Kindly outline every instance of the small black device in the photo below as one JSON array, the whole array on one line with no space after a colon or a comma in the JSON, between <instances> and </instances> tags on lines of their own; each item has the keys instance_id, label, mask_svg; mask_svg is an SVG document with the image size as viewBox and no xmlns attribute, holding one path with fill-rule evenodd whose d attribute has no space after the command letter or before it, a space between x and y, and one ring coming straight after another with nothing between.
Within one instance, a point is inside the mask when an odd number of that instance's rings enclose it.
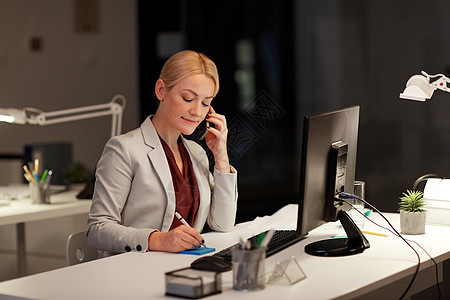
<instances>
[{"instance_id":1,"label":"small black device","mask_svg":"<svg viewBox=\"0 0 450 300\"><path fill-rule=\"evenodd\" d=\"M338 209L337 211L335 208L345 204L341 201L336 201L335 196L344 191L345 187L346 173L347 156L348 150L348 144L341 141L338 141L331 144L331 148L329 153L329 157L327 169L327 185L326 198L335 205L325 205L325 214L324 221L335 221L337 218ZM351 208L349 207L343 210L348 210Z\"/></svg>"},{"instance_id":2,"label":"small black device","mask_svg":"<svg viewBox=\"0 0 450 300\"><path fill-rule=\"evenodd\" d=\"M221 257L217 256L204 256L197 259L191 263L191 268L198 270L210 271L217 272L223 272L230 271L231 269L231 262Z\"/></svg>"},{"instance_id":3,"label":"small black device","mask_svg":"<svg viewBox=\"0 0 450 300\"><path fill-rule=\"evenodd\" d=\"M208 131L207 132L207 127L211 126L210 125L210 123L206 121L206 118L199 124L198 129L198 136L199 140L202 140L206 135Z\"/></svg>"}]
</instances>

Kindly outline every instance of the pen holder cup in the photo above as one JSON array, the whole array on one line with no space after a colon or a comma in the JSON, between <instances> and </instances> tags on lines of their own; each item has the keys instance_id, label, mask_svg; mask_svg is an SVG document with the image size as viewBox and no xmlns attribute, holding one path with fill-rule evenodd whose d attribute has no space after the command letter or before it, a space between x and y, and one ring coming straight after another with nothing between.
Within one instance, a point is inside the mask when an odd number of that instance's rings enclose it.
<instances>
[{"instance_id":1,"label":"pen holder cup","mask_svg":"<svg viewBox=\"0 0 450 300\"><path fill-rule=\"evenodd\" d=\"M266 280L265 275L265 269L266 249L262 247L254 249L241 249L237 246L232 252L233 278L233 289L240 291L250 291L264 289Z\"/></svg>"},{"instance_id":2,"label":"pen holder cup","mask_svg":"<svg viewBox=\"0 0 450 300\"><path fill-rule=\"evenodd\" d=\"M50 204L50 184L42 182L39 182L35 183L29 183L29 187L30 197L33 204Z\"/></svg>"}]
</instances>

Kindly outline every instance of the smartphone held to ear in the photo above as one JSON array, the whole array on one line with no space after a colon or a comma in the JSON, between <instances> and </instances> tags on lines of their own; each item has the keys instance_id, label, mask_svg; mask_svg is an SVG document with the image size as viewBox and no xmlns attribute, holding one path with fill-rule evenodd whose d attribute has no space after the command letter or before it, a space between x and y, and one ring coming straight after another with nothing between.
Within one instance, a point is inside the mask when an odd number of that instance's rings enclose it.
<instances>
[{"instance_id":1,"label":"smartphone held to ear","mask_svg":"<svg viewBox=\"0 0 450 300\"><path fill-rule=\"evenodd\" d=\"M207 127L211 126L210 125L210 123L205 120L207 119L205 119L199 124L198 129L198 134L199 140L201 140L206 136L207 132Z\"/></svg>"}]
</instances>

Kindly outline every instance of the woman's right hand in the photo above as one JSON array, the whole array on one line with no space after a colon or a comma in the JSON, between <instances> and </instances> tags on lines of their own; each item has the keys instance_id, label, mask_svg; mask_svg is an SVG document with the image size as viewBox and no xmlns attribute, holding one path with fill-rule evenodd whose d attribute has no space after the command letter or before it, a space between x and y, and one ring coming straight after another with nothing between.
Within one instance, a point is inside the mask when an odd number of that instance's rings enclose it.
<instances>
[{"instance_id":1,"label":"woman's right hand","mask_svg":"<svg viewBox=\"0 0 450 300\"><path fill-rule=\"evenodd\" d=\"M181 225L173 229L168 232L163 232L155 231L150 234L148 241L148 246L149 250L158 251L174 252L178 252L183 250L190 249L200 246L203 242L203 238L195 228L189 227L185 225Z\"/></svg>"}]
</instances>

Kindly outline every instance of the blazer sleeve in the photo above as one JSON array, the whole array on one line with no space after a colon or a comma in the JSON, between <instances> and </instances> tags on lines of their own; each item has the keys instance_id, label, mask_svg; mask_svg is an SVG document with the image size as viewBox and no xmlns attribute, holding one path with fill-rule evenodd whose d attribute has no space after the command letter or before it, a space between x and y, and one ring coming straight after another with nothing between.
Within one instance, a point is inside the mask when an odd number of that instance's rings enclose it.
<instances>
[{"instance_id":1,"label":"blazer sleeve","mask_svg":"<svg viewBox=\"0 0 450 300\"><path fill-rule=\"evenodd\" d=\"M122 212L127 202L128 194L131 188L133 178L132 159L129 152L119 138L115 137L108 141L106 145L101 158L98 163L96 173L96 181L92 204L89 215L87 235L87 240L90 245L95 248L115 253L127 252L132 251L145 252L148 247L148 236L156 229L146 228L134 228L122 225Z\"/></svg>"},{"instance_id":2,"label":"blazer sleeve","mask_svg":"<svg viewBox=\"0 0 450 300\"><path fill-rule=\"evenodd\" d=\"M212 199L210 208L210 212L208 216L207 221L211 229L218 231L229 231L234 227L236 216L238 194L237 183L237 171L231 166L232 173L222 173L214 168L214 180L210 179L210 183L212 191Z\"/></svg>"},{"instance_id":3,"label":"blazer sleeve","mask_svg":"<svg viewBox=\"0 0 450 300\"><path fill-rule=\"evenodd\" d=\"M231 166L232 173L221 173L215 167L212 175L209 169L209 162L208 157L204 149L197 143L195 141L185 140L192 160L195 162L199 169L199 171L206 180L205 184L209 184L209 199L201 199L201 201L207 201L208 203L207 207L208 211L200 226L196 227L200 232L206 220L211 229L218 231L229 231L233 228L236 219L237 201L238 197L237 180L237 171Z\"/></svg>"}]
</instances>

